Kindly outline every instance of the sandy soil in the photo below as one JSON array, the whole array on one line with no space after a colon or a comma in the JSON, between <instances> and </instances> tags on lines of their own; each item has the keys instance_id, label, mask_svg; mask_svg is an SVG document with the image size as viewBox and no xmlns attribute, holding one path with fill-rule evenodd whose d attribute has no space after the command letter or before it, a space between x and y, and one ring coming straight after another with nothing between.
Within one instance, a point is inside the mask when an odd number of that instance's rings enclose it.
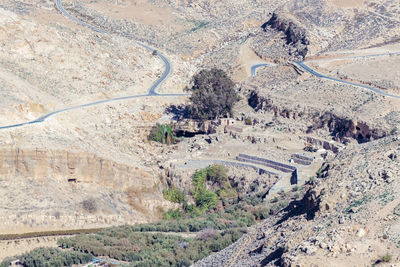
<instances>
[{"instance_id":1,"label":"sandy soil","mask_svg":"<svg viewBox=\"0 0 400 267\"><path fill-rule=\"evenodd\" d=\"M257 64L264 63L268 63L255 54L255 53L250 47L248 42L246 42L241 48L237 60L237 68L235 72L234 78L239 81L244 79L249 76L250 76L250 69L252 65Z\"/></svg>"},{"instance_id":2,"label":"sandy soil","mask_svg":"<svg viewBox=\"0 0 400 267\"><path fill-rule=\"evenodd\" d=\"M140 22L147 25L151 25L170 24L174 21L174 17L173 10L168 7L160 7L152 4L145 0L131 0L129 1L125 1L121 3L115 2L111 3L102 1L101 2L95 1L97 2L90 1L89 6L97 11L106 13L110 17L116 19L126 19Z\"/></svg>"},{"instance_id":3,"label":"sandy soil","mask_svg":"<svg viewBox=\"0 0 400 267\"><path fill-rule=\"evenodd\" d=\"M365 0L327 0L327 2L330 2L338 7L345 8L354 8L363 6Z\"/></svg>"}]
</instances>

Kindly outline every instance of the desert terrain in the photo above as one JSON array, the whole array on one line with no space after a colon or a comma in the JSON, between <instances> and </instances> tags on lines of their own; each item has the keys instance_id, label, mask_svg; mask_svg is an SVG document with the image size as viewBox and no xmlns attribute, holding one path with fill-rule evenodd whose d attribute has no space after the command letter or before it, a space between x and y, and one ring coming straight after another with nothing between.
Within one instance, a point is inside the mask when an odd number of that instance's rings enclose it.
<instances>
[{"instance_id":1,"label":"desert terrain","mask_svg":"<svg viewBox=\"0 0 400 267\"><path fill-rule=\"evenodd\" d=\"M246 0L233 1L187 0L1 0L0 7L0 190L2 197L0 203L0 260L43 246L57 247L63 231L93 229L115 226L155 223L163 220L163 212L180 207L165 198L164 189L172 186L186 192L191 190L191 178L198 170L217 163L226 166L233 183L241 184L240 200L264 192L261 205L267 207L276 199L282 197L283 206L247 229L247 233L228 247L197 262L195 266L366 266L381 264L380 257L390 255L390 266L400 265L399 159L400 109L400 9L398 0L290 0L280 1ZM231 117L202 122L188 118L182 110L191 98L185 88L191 85L192 76L202 69L220 68L232 78L240 98ZM168 146L149 140L148 136L157 124L173 125L179 142ZM50 236L33 237L29 233L57 231ZM281 168L265 164L266 160L283 164ZM5 235L21 235L19 239L9 237Z\"/></svg>"}]
</instances>

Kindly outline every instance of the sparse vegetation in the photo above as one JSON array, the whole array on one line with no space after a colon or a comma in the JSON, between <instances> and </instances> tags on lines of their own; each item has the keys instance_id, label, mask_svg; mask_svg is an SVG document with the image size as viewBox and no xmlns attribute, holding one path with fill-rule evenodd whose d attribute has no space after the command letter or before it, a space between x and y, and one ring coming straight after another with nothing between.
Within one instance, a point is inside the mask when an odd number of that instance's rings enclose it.
<instances>
[{"instance_id":1,"label":"sparse vegetation","mask_svg":"<svg viewBox=\"0 0 400 267\"><path fill-rule=\"evenodd\" d=\"M0 267L7 267L11 266L11 264L14 259L11 257L7 257L1 262L0 263Z\"/></svg>"},{"instance_id":2,"label":"sparse vegetation","mask_svg":"<svg viewBox=\"0 0 400 267\"><path fill-rule=\"evenodd\" d=\"M388 263L389 262L392 260L392 255L388 253L384 255L379 258L379 261L382 262Z\"/></svg>"},{"instance_id":3,"label":"sparse vegetation","mask_svg":"<svg viewBox=\"0 0 400 267\"><path fill-rule=\"evenodd\" d=\"M251 118L247 117L245 119L245 125L252 125L253 124Z\"/></svg>"},{"instance_id":4,"label":"sparse vegetation","mask_svg":"<svg viewBox=\"0 0 400 267\"><path fill-rule=\"evenodd\" d=\"M97 207L96 200L93 198L89 198L83 201L82 202L82 206L84 210L90 213L95 213L97 211Z\"/></svg>"},{"instance_id":5,"label":"sparse vegetation","mask_svg":"<svg viewBox=\"0 0 400 267\"><path fill-rule=\"evenodd\" d=\"M185 89L191 93L189 110L192 118L203 120L212 120L219 117L232 116L233 114L233 106L239 99L239 97L235 90L235 84L224 71L217 69L213 69L209 70L202 70L192 78L192 86Z\"/></svg>"},{"instance_id":6,"label":"sparse vegetation","mask_svg":"<svg viewBox=\"0 0 400 267\"><path fill-rule=\"evenodd\" d=\"M393 213L395 215L400 216L400 204L398 205L394 208Z\"/></svg>"},{"instance_id":7,"label":"sparse vegetation","mask_svg":"<svg viewBox=\"0 0 400 267\"><path fill-rule=\"evenodd\" d=\"M171 126L167 124L164 125L158 124L156 126L152 128L148 137L148 140L157 142L168 145L176 143L176 139Z\"/></svg>"},{"instance_id":8,"label":"sparse vegetation","mask_svg":"<svg viewBox=\"0 0 400 267\"><path fill-rule=\"evenodd\" d=\"M185 199L185 196L183 192L177 188L173 186L169 188L162 191L165 199L175 203L183 203Z\"/></svg>"}]
</instances>

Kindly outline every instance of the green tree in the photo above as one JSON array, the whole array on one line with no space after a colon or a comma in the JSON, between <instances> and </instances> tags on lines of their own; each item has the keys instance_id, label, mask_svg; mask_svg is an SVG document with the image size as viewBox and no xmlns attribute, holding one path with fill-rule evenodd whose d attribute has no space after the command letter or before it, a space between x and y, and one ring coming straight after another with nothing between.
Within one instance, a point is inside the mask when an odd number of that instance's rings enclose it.
<instances>
[{"instance_id":1,"label":"green tree","mask_svg":"<svg viewBox=\"0 0 400 267\"><path fill-rule=\"evenodd\" d=\"M192 78L192 86L185 89L191 93L189 109L191 116L196 119L205 120L210 120L229 115L233 116L233 106L239 99L239 97L235 90L235 85L225 72L219 69L213 69L209 70L202 70Z\"/></svg>"}]
</instances>

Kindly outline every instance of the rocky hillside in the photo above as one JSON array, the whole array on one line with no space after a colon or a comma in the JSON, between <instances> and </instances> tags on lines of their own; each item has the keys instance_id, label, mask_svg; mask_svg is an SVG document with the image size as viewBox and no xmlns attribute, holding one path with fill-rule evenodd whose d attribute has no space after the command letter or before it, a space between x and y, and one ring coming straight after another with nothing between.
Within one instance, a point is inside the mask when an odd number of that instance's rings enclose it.
<instances>
[{"instance_id":1,"label":"rocky hillside","mask_svg":"<svg viewBox=\"0 0 400 267\"><path fill-rule=\"evenodd\" d=\"M284 266L308 266L311 262L319 266L364 266L386 261L396 264L400 263L399 253L400 195L398 178L400 167L399 157L400 149L400 143L398 135L361 145L340 153L323 167L314 182L304 188L304 197L300 200L293 201L278 214L269 218L250 230L248 234L228 248L199 262L194 266L271 266L275 265Z\"/></svg>"},{"instance_id":2,"label":"rocky hillside","mask_svg":"<svg viewBox=\"0 0 400 267\"><path fill-rule=\"evenodd\" d=\"M4 196L0 204L0 233L15 233L115 226L129 224L131 228L165 231L207 231L224 239L221 226L231 222L232 237L200 254L193 250L190 263L214 253L196 264L200 266L307 266L311 263L320 266L370 265L381 262L399 263L400 229L399 144L400 100L386 94L399 94L400 13L397 0L197 0L63 0L63 6L72 16L109 32L101 34L83 26L60 13L53 0L1 0L0 8L0 195ZM157 91L163 93L181 93L197 71L214 67L224 69L237 84L235 88L241 96L232 118L223 118L203 124L193 120L182 120L187 110L188 96L149 96L58 112L43 122L11 128L1 126L34 120L52 111L111 98L145 94L164 71L164 63L156 55L160 52L170 60L172 73ZM192 174L216 162L230 166L229 177L221 184L206 180L196 186ZM175 136L179 142L168 145L149 140L148 134L159 123L160 135ZM2 241L0 249L16 256L24 248ZM128 253L136 244L135 233L131 240L113 244ZM183 260L186 247L179 239L184 233L172 238ZM97 256L113 256L106 237ZM315 75L301 68L300 60L316 71L333 78ZM352 85L343 81L373 86L383 92ZM218 252L239 238L245 230L234 228L252 226L236 243ZM155 48L150 52L138 45L137 40ZM155 223L154 225L133 226L137 223ZM134 262L141 258L135 254L129 259ZM145 255L151 260L152 246ZM250 67L261 63L265 66L255 69ZM175 247L168 246L169 252L174 253ZM168 221L156 223L163 216ZM192 236L196 244L203 243Z\"/></svg>"}]
</instances>

